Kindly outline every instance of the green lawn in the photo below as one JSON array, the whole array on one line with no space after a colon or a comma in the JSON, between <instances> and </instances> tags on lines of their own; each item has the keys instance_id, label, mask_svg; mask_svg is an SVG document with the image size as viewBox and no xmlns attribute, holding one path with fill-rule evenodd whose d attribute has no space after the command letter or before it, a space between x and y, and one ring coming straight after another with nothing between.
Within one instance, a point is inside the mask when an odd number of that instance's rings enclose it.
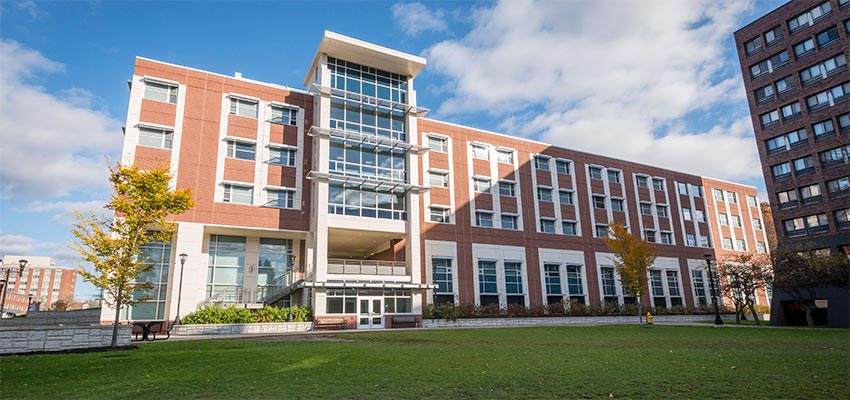
<instances>
[{"instance_id":1,"label":"green lawn","mask_svg":"<svg viewBox=\"0 0 850 400\"><path fill-rule=\"evenodd\" d=\"M835 330L737 329L726 328L656 326L647 330L632 326L603 326L413 331L341 334L326 340L290 341L238 339L234 340L172 341L143 344L138 350L83 354L0 357L0 399L87 399L256 398L270 399L293 398L610 398L804 398L837 399L850 397L850 332Z\"/></svg>"}]
</instances>

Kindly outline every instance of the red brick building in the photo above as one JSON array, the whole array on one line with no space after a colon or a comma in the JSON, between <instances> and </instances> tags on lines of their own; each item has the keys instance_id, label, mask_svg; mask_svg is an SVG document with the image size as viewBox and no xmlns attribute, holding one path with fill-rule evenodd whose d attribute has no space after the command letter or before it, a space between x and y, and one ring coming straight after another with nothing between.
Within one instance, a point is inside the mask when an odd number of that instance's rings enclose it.
<instances>
[{"instance_id":1,"label":"red brick building","mask_svg":"<svg viewBox=\"0 0 850 400\"><path fill-rule=\"evenodd\" d=\"M2 258L4 269L11 269L9 284L7 288L6 306L4 312L18 315L26 313L29 296L32 295L32 302L39 303L40 309L46 310L56 301L60 299L69 303L73 301L76 281L76 272L70 268L56 265L50 257L7 255ZM23 279L19 279L19 260L28 260L23 275Z\"/></svg>"},{"instance_id":2,"label":"red brick building","mask_svg":"<svg viewBox=\"0 0 850 400\"><path fill-rule=\"evenodd\" d=\"M568 300L594 305L635 301L623 293L603 239L610 223L621 223L655 243L659 257L650 274L650 292L642 301L654 307L710 305L705 255L739 251L768 251L755 188L558 147L513 136L438 121L424 117L428 110L417 105L413 79L427 63L424 59L326 31L304 82L307 91L138 58L132 79L122 162L146 168L157 164L170 166L177 187L193 187L197 206L179 217L174 241L147 246L146 252L155 267L145 279L155 283L153 300L123 311L126 319L172 319L179 305L183 314L207 303L252 304L281 302L312 305L315 315L340 315L359 328L387 326L393 314L421 314L424 303L441 302L535 306ZM177 299L181 253L186 253L181 299ZM712 194L719 189L723 199L714 201ZM728 242L728 250L715 250Z\"/></svg>"}]
</instances>

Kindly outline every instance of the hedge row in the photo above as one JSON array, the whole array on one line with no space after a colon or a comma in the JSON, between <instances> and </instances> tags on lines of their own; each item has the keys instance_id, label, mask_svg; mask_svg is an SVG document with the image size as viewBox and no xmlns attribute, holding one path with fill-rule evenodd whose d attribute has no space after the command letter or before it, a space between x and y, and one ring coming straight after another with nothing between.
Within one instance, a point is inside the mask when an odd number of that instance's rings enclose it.
<instances>
[{"instance_id":1,"label":"hedge row","mask_svg":"<svg viewBox=\"0 0 850 400\"><path fill-rule=\"evenodd\" d=\"M226 307L216 305L214 306L208 306L197 310L180 319L182 324L228 324L282 322L288 322L290 313L292 311L294 322L307 322L311 321L311 311L308 306L300 307L296 306L291 308L281 308L270 306L266 306L261 309L254 310L232 306Z\"/></svg>"},{"instance_id":2,"label":"hedge row","mask_svg":"<svg viewBox=\"0 0 850 400\"><path fill-rule=\"evenodd\" d=\"M636 304L595 306L566 302L541 306L528 307L520 305L509 305L505 308L495 304L483 306L466 303L459 304L447 303L438 305L432 304L425 306L423 313L423 319L444 319L453 320L469 318L511 318L534 317L595 316L638 316L638 308ZM714 314L713 306L690 307L680 306L668 307L660 307L645 309L654 315L673 315ZM720 312L727 312L722 307Z\"/></svg>"}]
</instances>

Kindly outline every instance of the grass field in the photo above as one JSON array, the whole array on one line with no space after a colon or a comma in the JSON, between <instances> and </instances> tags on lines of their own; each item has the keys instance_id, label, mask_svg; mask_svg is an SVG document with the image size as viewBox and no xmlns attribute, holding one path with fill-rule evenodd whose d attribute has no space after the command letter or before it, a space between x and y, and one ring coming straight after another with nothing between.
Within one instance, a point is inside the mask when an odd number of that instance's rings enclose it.
<instances>
[{"instance_id":1,"label":"grass field","mask_svg":"<svg viewBox=\"0 0 850 400\"><path fill-rule=\"evenodd\" d=\"M277 338L227 340L171 341L143 344L136 350L81 354L0 357L0 397L7 399L73 399L268 398L556 398L796 398L841 399L850 395L850 331L830 330L742 329L729 328L656 326L647 330L632 326L600 326L411 331L343 334L296 340Z\"/></svg>"}]
</instances>

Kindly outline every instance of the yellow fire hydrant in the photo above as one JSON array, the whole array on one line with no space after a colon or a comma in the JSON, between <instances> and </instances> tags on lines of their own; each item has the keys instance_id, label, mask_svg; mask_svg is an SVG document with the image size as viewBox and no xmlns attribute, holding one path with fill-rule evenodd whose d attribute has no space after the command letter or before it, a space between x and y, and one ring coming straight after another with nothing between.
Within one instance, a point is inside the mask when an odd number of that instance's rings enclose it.
<instances>
[{"instance_id":1,"label":"yellow fire hydrant","mask_svg":"<svg viewBox=\"0 0 850 400\"><path fill-rule=\"evenodd\" d=\"M652 324L653 317L651 313L649 312L647 312L646 316L647 324L650 325Z\"/></svg>"}]
</instances>

